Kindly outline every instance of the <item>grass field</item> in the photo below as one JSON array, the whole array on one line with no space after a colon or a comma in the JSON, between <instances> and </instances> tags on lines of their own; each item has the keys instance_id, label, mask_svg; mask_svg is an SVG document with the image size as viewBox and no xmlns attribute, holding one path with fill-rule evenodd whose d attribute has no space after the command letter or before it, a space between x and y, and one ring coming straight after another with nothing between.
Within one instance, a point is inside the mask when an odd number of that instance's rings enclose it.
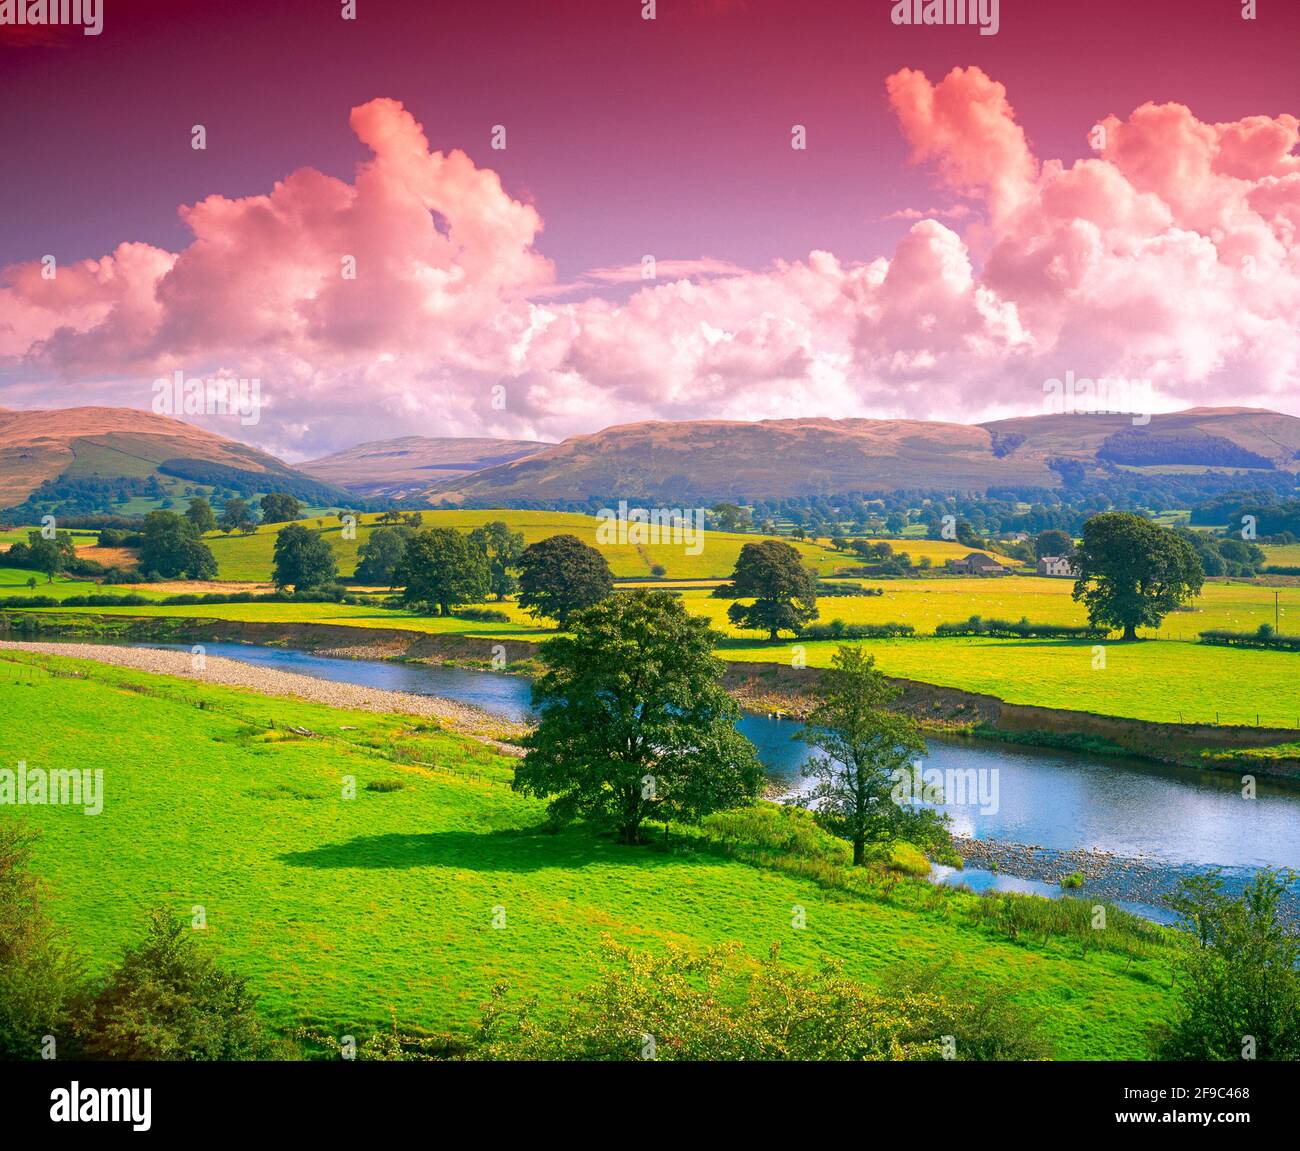
<instances>
[{"instance_id":1,"label":"grass field","mask_svg":"<svg viewBox=\"0 0 1300 1151\"><path fill-rule=\"evenodd\" d=\"M1261 545L1267 559L1268 564L1277 566L1300 567L1300 543L1284 545Z\"/></svg>"},{"instance_id":2,"label":"grass field","mask_svg":"<svg viewBox=\"0 0 1300 1151\"><path fill-rule=\"evenodd\" d=\"M1094 645L1090 642L1001 640L981 638L862 640L862 646L875 655L879 667L889 675L996 696L1008 702L1161 722L1214 723L1275 726L1300 729L1300 700L1295 685L1300 664L1294 653L1224 648L1178 642L1104 645L1105 666L1094 667ZM776 644L729 642L720 653L726 659L789 664L794 650L791 640ZM828 666L836 646L830 640L803 644L807 666Z\"/></svg>"},{"instance_id":3,"label":"grass field","mask_svg":"<svg viewBox=\"0 0 1300 1151\"><path fill-rule=\"evenodd\" d=\"M662 565L671 579L729 578L742 545L761 541L762 537L754 534L706 532L699 555L689 555L681 542L646 545L598 543L596 532L599 522L595 517L568 513L513 510L427 511L421 512L422 527L452 527L465 531L494 520L504 519L530 543L558 533L572 534L604 553L616 578L649 577L655 564ZM220 579L229 580L264 580L270 578L275 537L282 525L272 525L248 535L209 534L206 539L218 563ZM345 540L338 517L321 517L300 521L309 529L323 531L338 560L340 573L347 578L356 570L357 550L376 525L377 515L360 516L355 539ZM857 557L832 550L826 542L786 540L802 554L805 563L824 575L862 562ZM915 562L926 556L937 566L970 553L970 549L946 541L892 541L897 551L907 551Z\"/></svg>"},{"instance_id":4,"label":"grass field","mask_svg":"<svg viewBox=\"0 0 1300 1151\"><path fill-rule=\"evenodd\" d=\"M205 943L230 967L248 975L268 1014L281 1025L303 1020L349 1029L390 1023L437 1030L470 1026L496 980L507 979L519 997L538 995L543 1016L592 979L600 937L653 949L670 942L693 948L735 939L757 956L779 940L784 960L806 966L825 954L842 959L849 974L871 985L939 961L951 980L1002 987L1015 1002L1042 1010L1059 1057L1142 1057L1146 1028L1170 1008L1168 953L1161 947L1135 959L1059 937L1014 943L971 917L976 897L903 879L889 895L856 894L708 851L625 848L576 828L555 835L537 830L543 807L508 790L509 761L486 748L397 718L354 713L96 665L26 655L0 663L0 763L25 760L29 768L103 768L105 802L100 816L57 805L22 809L42 830L36 864L51 883L54 910L99 971L140 931L146 909L160 901L188 920L198 905L206 915ZM386 794L367 790L366 783L398 777L406 786ZM793 906L806 908L807 929L791 929ZM506 928L492 928L496 907L505 909ZM348 776L356 779L356 798L342 798ZM294 736L290 724L318 733L318 738Z\"/></svg>"}]
</instances>

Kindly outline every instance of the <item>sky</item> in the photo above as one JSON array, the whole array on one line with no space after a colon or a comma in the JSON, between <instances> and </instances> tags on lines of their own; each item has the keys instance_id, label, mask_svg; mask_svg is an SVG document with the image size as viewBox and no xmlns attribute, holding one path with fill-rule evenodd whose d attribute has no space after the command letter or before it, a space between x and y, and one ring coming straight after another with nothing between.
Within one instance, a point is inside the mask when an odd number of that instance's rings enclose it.
<instances>
[{"instance_id":1,"label":"sky","mask_svg":"<svg viewBox=\"0 0 1300 1151\"><path fill-rule=\"evenodd\" d=\"M92 403L147 408L172 399L155 380L259 380L257 422L217 413L175 413L295 461L398 434L558 438L643 419L748 419L811 416L977 420L1052 410L1055 380L1106 380L1123 407L1258 406L1300 413L1300 67L1300 6L1292 2L1000 0L995 36L971 26L898 25L891 0L658 0L648 20L645 0L354 0L279 0L274 4L103 0L101 32L0 25L0 406L30 408Z\"/></svg>"}]
</instances>

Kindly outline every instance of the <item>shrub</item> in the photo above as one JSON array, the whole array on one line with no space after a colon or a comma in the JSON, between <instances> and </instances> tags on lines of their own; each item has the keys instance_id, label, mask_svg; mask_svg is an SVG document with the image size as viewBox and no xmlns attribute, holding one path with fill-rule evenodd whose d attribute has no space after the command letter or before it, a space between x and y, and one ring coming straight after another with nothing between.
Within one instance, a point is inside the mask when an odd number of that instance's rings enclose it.
<instances>
[{"instance_id":1,"label":"shrub","mask_svg":"<svg viewBox=\"0 0 1300 1151\"><path fill-rule=\"evenodd\" d=\"M454 614L459 618L479 622L509 622L510 617L507 613L495 609L473 608L460 608Z\"/></svg>"},{"instance_id":2,"label":"shrub","mask_svg":"<svg viewBox=\"0 0 1300 1151\"><path fill-rule=\"evenodd\" d=\"M1255 632L1239 632L1223 629L1208 630L1200 633L1198 638L1201 643L1220 646L1254 648L1287 651L1300 651L1300 636L1285 636L1276 634L1270 625L1263 625Z\"/></svg>"},{"instance_id":3,"label":"shrub","mask_svg":"<svg viewBox=\"0 0 1300 1151\"><path fill-rule=\"evenodd\" d=\"M912 625L897 623L847 624L842 620L836 619L827 624L818 624L806 625L797 633L800 639L858 639L910 637L916 632Z\"/></svg>"},{"instance_id":4,"label":"shrub","mask_svg":"<svg viewBox=\"0 0 1300 1151\"><path fill-rule=\"evenodd\" d=\"M934 635L940 637L975 636L995 638L1077 639L1094 640L1104 638L1108 633L1108 628L1086 625L1036 624L1024 618L1015 623L997 619L984 619L978 615L974 615L964 622L942 623L936 626Z\"/></svg>"},{"instance_id":5,"label":"shrub","mask_svg":"<svg viewBox=\"0 0 1300 1151\"><path fill-rule=\"evenodd\" d=\"M375 792L384 793L397 791L403 789L406 785L403 780L394 778L380 779L369 781L365 786L365 790Z\"/></svg>"}]
</instances>

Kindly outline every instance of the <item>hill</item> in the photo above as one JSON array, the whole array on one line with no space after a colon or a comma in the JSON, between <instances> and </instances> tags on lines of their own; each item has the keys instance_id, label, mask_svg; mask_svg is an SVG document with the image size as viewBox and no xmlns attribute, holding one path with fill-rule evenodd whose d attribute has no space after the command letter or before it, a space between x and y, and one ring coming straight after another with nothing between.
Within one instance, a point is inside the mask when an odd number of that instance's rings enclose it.
<instances>
[{"instance_id":1,"label":"hill","mask_svg":"<svg viewBox=\"0 0 1300 1151\"><path fill-rule=\"evenodd\" d=\"M410 436L391 440L366 442L328 456L297 465L300 471L365 496L403 499L418 495L432 484L457 478L530 455L552 445L542 441L477 438L437 438Z\"/></svg>"},{"instance_id":2,"label":"hill","mask_svg":"<svg viewBox=\"0 0 1300 1151\"><path fill-rule=\"evenodd\" d=\"M265 452L182 421L137 409L96 407L20 411L0 410L0 508L8 508L20 519L28 519L48 511L67 515L103 512L139 513L195 489L206 493L218 487L248 495L281 489L313 503L347 504L353 497L343 490L294 469Z\"/></svg>"},{"instance_id":3,"label":"hill","mask_svg":"<svg viewBox=\"0 0 1300 1151\"><path fill-rule=\"evenodd\" d=\"M648 422L611 427L590 435L576 436L526 457L433 485L423 495L427 500L472 506L568 502L620 497L666 505L904 490L983 492L991 488L1053 488L1061 486L1060 461L1070 459L1098 478L1116 468L1294 471L1300 447L1300 418L1256 409L1194 409L1152 417L1147 425L1135 425L1130 415L1069 414L1022 417L977 425L909 420L805 419L759 421Z\"/></svg>"}]
</instances>

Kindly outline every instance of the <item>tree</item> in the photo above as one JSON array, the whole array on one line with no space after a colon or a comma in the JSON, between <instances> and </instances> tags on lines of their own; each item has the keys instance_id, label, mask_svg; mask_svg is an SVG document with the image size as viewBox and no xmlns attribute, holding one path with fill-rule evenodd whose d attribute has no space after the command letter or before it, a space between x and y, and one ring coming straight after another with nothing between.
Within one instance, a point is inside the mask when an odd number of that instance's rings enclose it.
<instances>
[{"instance_id":1,"label":"tree","mask_svg":"<svg viewBox=\"0 0 1300 1151\"><path fill-rule=\"evenodd\" d=\"M225 500L220 521L220 526L223 531L228 534L234 531L252 531L256 526L257 520L252 510L244 499L233 496Z\"/></svg>"},{"instance_id":2,"label":"tree","mask_svg":"<svg viewBox=\"0 0 1300 1151\"><path fill-rule=\"evenodd\" d=\"M1182 880L1179 891L1165 900L1180 916L1180 925L1194 940L1180 963L1175 988L1182 1007L1177 1017L1159 1036L1158 1049L1162 1058L1193 1061L1254 1059L1280 1061L1300 1060L1300 931L1284 918L1283 897L1296 878L1294 872L1266 870L1259 872L1236 900L1223 894L1223 882L1218 872Z\"/></svg>"},{"instance_id":3,"label":"tree","mask_svg":"<svg viewBox=\"0 0 1300 1151\"><path fill-rule=\"evenodd\" d=\"M922 848L942 841L944 835L939 817L932 811L895 803L894 793L901 771L910 774L910 764L926 750L912 718L885 709L900 694L874 666L874 658L859 648L841 645L813 689L816 704L798 738L827 754L812 757L802 768L803 775L817 781L801 802L812 809L818 824L852 843L854 865L865 863L867 845L904 838Z\"/></svg>"},{"instance_id":4,"label":"tree","mask_svg":"<svg viewBox=\"0 0 1300 1151\"><path fill-rule=\"evenodd\" d=\"M1073 558L1078 571L1072 598L1086 604L1092 625L1123 628L1123 640L1137 640L1137 626L1158 627L1164 616L1201 591L1205 574L1193 548L1179 536L1139 516L1125 512L1107 512L1091 517L1083 526L1082 541Z\"/></svg>"},{"instance_id":5,"label":"tree","mask_svg":"<svg viewBox=\"0 0 1300 1151\"><path fill-rule=\"evenodd\" d=\"M728 502L719 502L711 509L715 524L719 530L729 532L738 532L746 530L750 523L750 513L745 509L734 503Z\"/></svg>"},{"instance_id":6,"label":"tree","mask_svg":"<svg viewBox=\"0 0 1300 1151\"><path fill-rule=\"evenodd\" d=\"M793 546L776 539L743 545L732 576L732 584L737 598L754 598L751 605L733 603L728 610L729 621L741 628L768 631L770 640L776 640L781 629L797 631L806 623L817 618L815 574L802 566L800 554Z\"/></svg>"},{"instance_id":7,"label":"tree","mask_svg":"<svg viewBox=\"0 0 1300 1151\"><path fill-rule=\"evenodd\" d=\"M273 492L262 496L260 502L261 522L267 524L290 522L300 518L302 507L301 501L289 494L281 492Z\"/></svg>"},{"instance_id":8,"label":"tree","mask_svg":"<svg viewBox=\"0 0 1300 1151\"><path fill-rule=\"evenodd\" d=\"M46 888L31 870L32 853L38 834L21 821L7 817L0 824L0 1060L35 1060L42 1056L42 1037L50 1033L60 1040L69 1016L69 1003L80 972L66 937L49 918Z\"/></svg>"},{"instance_id":9,"label":"tree","mask_svg":"<svg viewBox=\"0 0 1300 1151\"><path fill-rule=\"evenodd\" d=\"M402 599L407 605L426 607L443 616L450 616L457 605L481 602L488 594L490 574L487 558L479 548L471 543L467 535L450 528L437 528L416 533L407 542L404 554L393 576L395 583L403 585Z\"/></svg>"},{"instance_id":10,"label":"tree","mask_svg":"<svg viewBox=\"0 0 1300 1151\"><path fill-rule=\"evenodd\" d=\"M171 511L157 510L145 516L140 553L140 568L146 574L155 578L172 579L183 577L199 580L216 578L217 572L216 561L209 547L201 540L193 522Z\"/></svg>"},{"instance_id":11,"label":"tree","mask_svg":"<svg viewBox=\"0 0 1300 1151\"><path fill-rule=\"evenodd\" d=\"M489 581L490 591L499 602L518 589L518 582L514 573L524 549L524 536L521 532L512 531L507 523L498 519L470 532L470 540L485 553L489 566Z\"/></svg>"},{"instance_id":12,"label":"tree","mask_svg":"<svg viewBox=\"0 0 1300 1151\"><path fill-rule=\"evenodd\" d=\"M375 527L368 538L358 549L359 562L354 575L355 581L361 584L390 587L396 586L396 572L406 551L407 542L412 533L406 527Z\"/></svg>"},{"instance_id":13,"label":"tree","mask_svg":"<svg viewBox=\"0 0 1300 1151\"><path fill-rule=\"evenodd\" d=\"M135 1060L246 1060L265 1056L272 1045L255 1011L255 1000L243 978L226 974L195 946L193 928L160 908L152 911L144 941L126 949L118 967L111 972L91 1002L80 1053L90 1059Z\"/></svg>"},{"instance_id":14,"label":"tree","mask_svg":"<svg viewBox=\"0 0 1300 1151\"><path fill-rule=\"evenodd\" d=\"M1071 555L1074 550L1074 540L1067 532L1055 529L1049 529L1038 534L1034 541L1034 551L1035 559L1040 559L1046 556L1062 557Z\"/></svg>"},{"instance_id":15,"label":"tree","mask_svg":"<svg viewBox=\"0 0 1300 1151\"><path fill-rule=\"evenodd\" d=\"M619 594L572 616L572 635L546 640L540 648L545 671L533 684L533 705L540 713L539 726L524 740L528 752L515 771L514 788L527 794L551 797L549 812L556 823L582 816L614 827L622 843L637 843L644 819L693 821L710 812L753 802L762 787L764 772L752 745L735 728L739 707L719 684L723 665L713 653L719 636L704 619L690 615L677 597L666 591L642 590Z\"/></svg>"},{"instance_id":16,"label":"tree","mask_svg":"<svg viewBox=\"0 0 1300 1151\"><path fill-rule=\"evenodd\" d=\"M52 582L55 575L62 571L70 560L75 557L75 546L70 532L56 532L53 538L45 538L39 529L28 532L29 542L27 548L26 565L47 574L47 582Z\"/></svg>"},{"instance_id":17,"label":"tree","mask_svg":"<svg viewBox=\"0 0 1300 1151\"><path fill-rule=\"evenodd\" d=\"M193 526L198 535L215 530L217 525L216 517L207 499L201 496L193 496L190 500L184 516Z\"/></svg>"},{"instance_id":18,"label":"tree","mask_svg":"<svg viewBox=\"0 0 1300 1151\"><path fill-rule=\"evenodd\" d=\"M519 559L519 604L535 615L554 619L565 628L573 614L601 602L613 594L613 578L605 556L573 535L561 534L548 537L525 548Z\"/></svg>"},{"instance_id":19,"label":"tree","mask_svg":"<svg viewBox=\"0 0 1300 1151\"><path fill-rule=\"evenodd\" d=\"M288 524L277 533L273 555L273 582L278 589L292 585L296 592L320 586L337 580L337 564L332 551L323 536L297 524Z\"/></svg>"}]
</instances>

